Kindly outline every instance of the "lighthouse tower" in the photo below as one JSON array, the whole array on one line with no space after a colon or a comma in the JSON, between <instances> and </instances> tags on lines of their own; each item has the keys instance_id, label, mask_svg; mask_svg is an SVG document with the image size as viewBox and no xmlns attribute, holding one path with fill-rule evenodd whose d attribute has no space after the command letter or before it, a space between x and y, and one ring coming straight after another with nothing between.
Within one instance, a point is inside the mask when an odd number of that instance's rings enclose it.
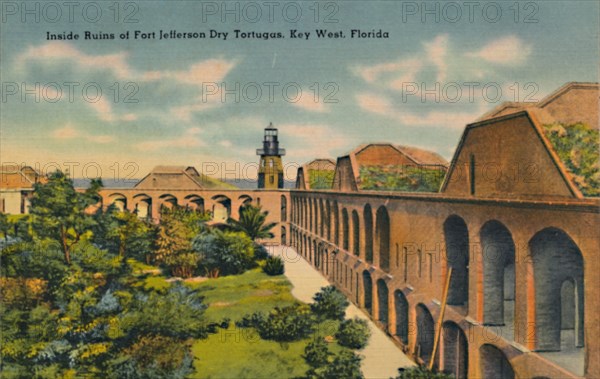
<instances>
[{"instance_id":1,"label":"lighthouse tower","mask_svg":"<svg viewBox=\"0 0 600 379\"><path fill-rule=\"evenodd\" d=\"M258 189L274 189L283 188L284 184L284 177L282 159L281 157L285 155L285 149L279 148L278 131L271 122L264 132L263 146L262 149L257 149L257 153L260 157L260 163L258 173Z\"/></svg>"}]
</instances>

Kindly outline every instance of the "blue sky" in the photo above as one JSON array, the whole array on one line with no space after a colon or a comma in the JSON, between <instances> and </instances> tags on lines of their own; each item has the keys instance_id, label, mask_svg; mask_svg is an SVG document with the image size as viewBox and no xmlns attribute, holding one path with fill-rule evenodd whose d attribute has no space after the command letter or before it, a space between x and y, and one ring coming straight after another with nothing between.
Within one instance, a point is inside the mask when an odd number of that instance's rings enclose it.
<instances>
[{"instance_id":1,"label":"blue sky","mask_svg":"<svg viewBox=\"0 0 600 379\"><path fill-rule=\"evenodd\" d=\"M2 5L1 56L2 96L0 160L47 167L49 162L72 169L74 176L94 176L98 167L104 177L129 175L140 177L157 164L193 165L222 177L225 169L240 176L253 176L263 129L271 121L280 130L281 145L287 149L288 176L294 176L294 167L316 157L337 157L362 143L383 141L429 148L450 159L465 125L504 100L538 100L568 81L598 81L598 1L479 2L471 11L460 1L449 7L443 2L359 1L319 2L319 22L315 22L314 2L275 2L272 23L263 2L256 2L263 13L258 22L249 22L255 11L244 2L209 2L216 10L203 3L190 1L121 3L117 19L111 2L98 2L86 7L92 16L82 17L86 3L79 3L70 22L67 8L61 8L62 18L52 23L56 10L39 8L40 20L26 14L23 23L21 9ZM229 33L228 39L134 40L135 31L208 32L212 30ZM233 30L248 32L281 32L285 39L234 39ZM388 39L350 39L351 29L389 32ZM46 33L72 32L81 35L78 41L47 41ZM344 32L346 39L317 39L315 29ZM115 34L115 40L83 40L85 31ZM290 39L290 29L312 33L308 40ZM222 8L234 8L240 6L240 22ZM238 85L239 102L232 92L223 98L223 87L234 92ZM91 22L97 7L103 12L96 22ZM325 23L323 18L332 12L335 23ZM119 34L130 31L130 40L120 40ZM297 22L291 22L297 9L303 11ZM122 22L129 13L138 23ZM73 99L68 99L69 88L74 88ZM96 96L95 88L102 89L102 96ZM137 103L125 102L126 94ZM286 86L288 99L281 92ZM88 98L81 93L85 86Z\"/></svg>"}]
</instances>

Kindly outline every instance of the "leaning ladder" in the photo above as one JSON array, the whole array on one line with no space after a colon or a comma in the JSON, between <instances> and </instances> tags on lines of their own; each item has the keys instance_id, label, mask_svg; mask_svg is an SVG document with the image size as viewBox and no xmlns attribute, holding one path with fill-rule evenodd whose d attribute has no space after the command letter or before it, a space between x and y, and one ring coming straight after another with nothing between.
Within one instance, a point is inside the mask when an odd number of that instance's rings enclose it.
<instances>
[{"instance_id":1,"label":"leaning ladder","mask_svg":"<svg viewBox=\"0 0 600 379\"><path fill-rule=\"evenodd\" d=\"M432 353L428 367L430 371L432 370L439 343L443 322L447 300L449 288L452 272L452 267L449 267L448 274L446 280L443 296L440 313L436 327L434 342Z\"/></svg>"}]
</instances>

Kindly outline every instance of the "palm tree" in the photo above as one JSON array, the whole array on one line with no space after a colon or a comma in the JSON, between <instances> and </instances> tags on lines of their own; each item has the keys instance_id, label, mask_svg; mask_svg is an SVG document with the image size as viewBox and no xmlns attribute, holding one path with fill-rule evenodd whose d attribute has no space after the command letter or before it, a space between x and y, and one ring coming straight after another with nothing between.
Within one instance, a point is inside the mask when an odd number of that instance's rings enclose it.
<instances>
[{"instance_id":1,"label":"palm tree","mask_svg":"<svg viewBox=\"0 0 600 379\"><path fill-rule=\"evenodd\" d=\"M240 231L244 232L254 241L258 239L272 238L275 236L271 233L271 229L275 227L277 223L274 222L266 224L266 219L268 215L268 211L262 211L261 206L255 206L248 204L250 205L243 206L240 210L239 220L228 219L228 223L230 228L235 231Z\"/></svg>"}]
</instances>

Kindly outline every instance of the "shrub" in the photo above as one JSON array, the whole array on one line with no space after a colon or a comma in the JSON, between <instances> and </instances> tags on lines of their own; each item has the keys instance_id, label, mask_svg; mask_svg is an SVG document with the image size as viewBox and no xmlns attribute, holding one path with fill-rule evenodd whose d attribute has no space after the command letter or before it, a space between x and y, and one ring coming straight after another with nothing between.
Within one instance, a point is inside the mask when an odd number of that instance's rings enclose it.
<instances>
[{"instance_id":1,"label":"shrub","mask_svg":"<svg viewBox=\"0 0 600 379\"><path fill-rule=\"evenodd\" d=\"M239 327L246 327L244 328L252 327L257 328L263 323L264 323L266 318L264 314L260 312L256 312L249 315L247 315L243 316L241 320L236 322L236 326Z\"/></svg>"},{"instance_id":2,"label":"shrub","mask_svg":"<svg viewBox=\"0 0 600 379\"><path fill-rule=\"evenodd\" d=\"M312 367L307 371L306 376L307 378L316 379L336 379L340 378L349 379L360 379L364 378L360 369L362 357L350 351L342 351L334 357L332 361L326 365L319 368Z\"/></svg>"},{"instance_id":3,"label":"shrub","mask_svg":"<svg viewBox=\"0 0 600 379\"><path fill-rule=\"evenodd\" d=\"M284 272L284 264L283 260L279 257L269 257L266 261L264 267L263 265L263 270L266 274L271 276L282 275Z\"/></svg>"},{"instance_id":4,"label":"shrub","mask_svg":"<svg viewBox=\"0 0 600 379\"><path fill-rule=\"evenodd\" d=\"M365 347L371 334L367 322L361 319L353 318L354 319L345 320L341 323L336 336L340 345L353 349L361 349Z\"/></svg>"},{"instance_id":5,"label":"shrub","mask_svg":"<svg viewBox=\"0 0 600 379\"><path fill-rule=\"evenodd\" d=\"M227 232L213 231L215 232L202 234L196 237L192 244L194 250L200 255L201 263L208 272L209 276L216 277L220 275L231 275L240 274L255 265L254 258L254 244L250 238L245 234L241 232Z\"/></svg>"},{"instance_id":6,"label":"shrub","mask_svg":"<svg viewBox=\"0 0 600 379\"><path fill-rule=\"evenodd\" d=\"M319 292L313 297L314 303L311 304L311 308L314 313L320 317L325 319L342 320L344 319L345 311L349 304L349 303L345 296L333 286L322 287L320 292Z\"/></svg>"},{"instance_id":7,"label":"shrub","mask_svg":"<svg viewBox=\"0 0 600 379\"><path fill-rule=\"evenodd\" d=\"M255 244L255 250L254 254L255 260L264 260L268 258L269 256L269 254L265 246L264 246L260 244Z\"/></svg>"},{"instance_id":8,"label":"shrub","mask_svg":"<svg viewBox=\"0 0 600 379\"><path fill-rule=\"evenodd\" d=\"M399 373L395 379L451 379L452 376L442 373L435 373L427 370L427 369L419 367L413 367L409 368L398 368Z\"/></svg>"},{"instance_id":9,"label":"shrub","mask_svg":"<svg viewBox=\"0 0 600 379\"><path fill-rule=\"evenodd\" d=\"M142 336L130 347L124 351L124 355L121 359L117 359L112 362L110 372L111 376L117 377L158 379L161 378L179 378L183 379L193 372L193 360L190 351L190 343L181 341L173 338L161 336Z\"/></svg>"},{"instance_id":10,"label":"shrub","mask_svg":"<svg viewBox=\"0 0 600 379\"><path fill-rule=\"evenodd\" d=\"M259 326L258 331L262 338L274 340L280 342L296 341L306 337L312 333L315 322L314 317L307 306L297 304L281 308L277 307L269 314L265 322Z\"/></svg>"},{"instance_id":11,"label":"shrub","mask_svg":"<svg viewBox=\"0 0 600 379\"><path fill-rule=\"evenodd\" d=\"M318 368L324 366L328 363L329 356L331 355L326 344L322 338L319 338L314 341L309 343L306 347L304 351L304 359L310 366L314 368Z\"/></svg>"},{"instance_id":12,"label":"shrub","mask_svg":"<svg viewBox=\"0 0 600 379\"><path fill-rule=\"evenodd\" d=\"M255 327L262 339L284 342L296 341L304 338L308 336L312 333L315 322L315 320L308 306L297 304L281 308L277 307L266 316L258 312L251 315L244 316L236 325L240 327Z\"/></svg>"}]
</instances>

